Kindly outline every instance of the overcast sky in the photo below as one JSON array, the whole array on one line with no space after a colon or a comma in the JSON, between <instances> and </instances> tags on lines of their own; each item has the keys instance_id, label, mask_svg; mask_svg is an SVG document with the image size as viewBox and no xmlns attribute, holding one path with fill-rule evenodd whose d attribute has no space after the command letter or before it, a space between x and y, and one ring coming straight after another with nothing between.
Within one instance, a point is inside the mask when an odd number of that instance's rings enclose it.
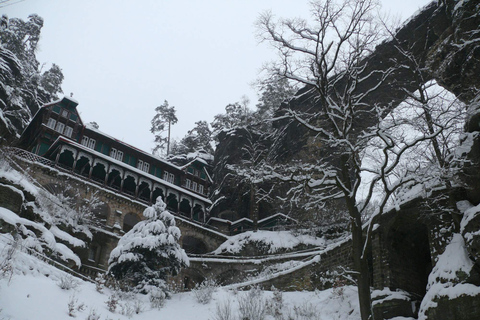
<instances>
[{"instance_id":1,"label":"overcast sky","mask_svg":"<svg viewBox=\"0 0 480 320\"><path fill-rule=\"evenodd\" d=\"M79 103L78 109L84 122L96 121L102 131L146 151L151 151L153 144L153 136L150 132L150 121L154 115L154 108L166 100L176 108L179 121L173 128L173 137L180 139L193 127L195 121L204 120L211 122L216 114L224 112L225 105L241 100L242 95L247 95L251 101L250 108L254 108L258 97L251 84L257 77L263 63L274 58L274 51L266 44L259 44L256 39L254 22L263 11L270 10L278 17L309 17L309 1L292 0L131 0L20 0L20 2L0 9L9 16L25 19L32 13L36 13L45 19L37 59L48 67L53 62L62 68L65 79L62 86L65 96L71 93ZM384 10L400 17L404 21L430 0L382 0Z\"/></svg>"}]
</instances>

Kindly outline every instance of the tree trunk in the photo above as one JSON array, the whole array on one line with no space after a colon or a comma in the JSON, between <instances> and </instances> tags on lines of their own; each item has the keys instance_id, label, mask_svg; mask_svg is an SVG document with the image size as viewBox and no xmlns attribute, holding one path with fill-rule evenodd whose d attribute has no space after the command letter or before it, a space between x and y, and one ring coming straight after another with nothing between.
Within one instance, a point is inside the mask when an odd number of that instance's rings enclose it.
<instances>
[{"instance_id":1,"label":"tree trunk","mask_svg":"<svg viewBox=\"0 0 480 320\"><path fill-rule=\"evenodd\" d=\"M361 318L363 320L369 320L373 319L371 304L370 283L370 274L368 264L368 260L366 252L364 252L364 248L365 240L363 235L363 231L361 227L361 221L359 217L353 218L352 216L352 243L354 266L355 270L357 273L357 284Z\"/></svg>"},{"instance_id":2,"label":"tree trunk","mask_svg":"<svg viewBox=\"0 0 480 320\"><path fill-rule=\"evenodd\" d=\"M253 222L253 230L256 231L258 230L258 212L256 203L255 198L256 198L255 195L256 193L255 186L252 182L251 184L250 187L250 212L251 218Z\"/></svg>"},{"instance_id":3,"label":"tree trunk","mask_svg":"<svg viewBox=\"0 0 480 320\"><path fill-rule=\"evenodd\" d=\"M169 154L170 146L170 142L171 126L171 121L168 121L168 132L167 147L167 157Z\"/></svg>"}]
</instances>

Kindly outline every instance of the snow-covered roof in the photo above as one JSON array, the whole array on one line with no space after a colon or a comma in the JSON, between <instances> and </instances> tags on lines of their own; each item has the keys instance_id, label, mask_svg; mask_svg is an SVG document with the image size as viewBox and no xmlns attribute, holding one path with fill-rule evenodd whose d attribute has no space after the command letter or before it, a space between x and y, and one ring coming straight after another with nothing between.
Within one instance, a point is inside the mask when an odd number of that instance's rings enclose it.
<instances>
[{"instance_id":1,"label":"snow-covered roof","mask_svg":"<svg viewBox=\"0 0 480 320\"><path fill-rule=\"evenodd\" d=\"M165 164L178 170L182 170L182 167L176 165L152 154L143 150L142 150L114 137L107 134L97 129L92 126L85 126L86 129L94 132L118 143L125 146L126 147L134 150L154 160L155 161L159 161Z\"/></svg>"}]
</instances>

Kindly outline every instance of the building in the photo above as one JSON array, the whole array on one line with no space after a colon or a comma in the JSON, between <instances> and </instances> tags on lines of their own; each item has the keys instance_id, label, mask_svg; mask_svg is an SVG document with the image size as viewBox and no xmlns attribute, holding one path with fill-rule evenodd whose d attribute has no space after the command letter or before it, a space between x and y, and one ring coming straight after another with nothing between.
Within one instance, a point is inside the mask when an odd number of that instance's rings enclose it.
<instances>
[{"instance_id":1,"label":"building","mask_svg":"<svg viewBox=\"0 0 480 320\"><path fill-rule=\"evenodd\" d=\"M208 208L212 203L207 197L212 181L207 170L208 164L201 159L194 159L182 166L176 165L127 144L103 133L92 126L84 124L77 110L78 102L71 98L65 97L41 107L22 134L19 143L20 147L35 154L53 161L59 166L116 192L121 193L148 204L154 202L158 197L162 197L169 210L182 216L204 224L208 218Z\"/></svg>"}]
</instances>

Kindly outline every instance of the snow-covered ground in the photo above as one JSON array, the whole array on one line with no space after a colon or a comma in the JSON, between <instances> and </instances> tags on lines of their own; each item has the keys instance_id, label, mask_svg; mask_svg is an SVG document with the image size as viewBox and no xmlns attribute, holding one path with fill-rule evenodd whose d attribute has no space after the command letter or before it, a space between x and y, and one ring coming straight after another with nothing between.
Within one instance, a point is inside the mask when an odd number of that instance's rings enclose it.
<instances>
[{"instance_id":1,"label":"snow-covered ground","mask_svg":"<svg viewBox=\"0 0 480 320\"><path fill-rule=\"evenodd\" d=\"M240 291L224 288L217 288L213 294L211 301L205 304L197 302L195 294L191 292L173 294L161 308L152 308L147 297L140 295L127 295L119 300L115 313L109 311L106 303L115 292L105 287L103 293L97 292L95 284L75 278L76 286L68 290L60 288L59 284L70 276L38 259L22 252L19 248L10 251L11 259L7 260L11 237L1 234L0 239L0 310L0 319L23 320L59 320L69 319L69 303L73 312L71 318L80 319L116 320L121 319L189 319L202 320L227 319L218 317L217 308L229 306L234 320L239 319L239 300L245 301L249 291ZM274 310L275 305L283 307L278 309L285 317L290 316L294 319L320 319L324 320L335 319L359 319L356 287L345 286L339 289L313 292L287 292L281 293L283 303L275 304L272 291L262 291L255 297L255 301L259 301L271 306L270 310ZM265 315L265 320L275 319L271 311ZM141 309L139 314L134 313L136 308Z\"/></svg>"}]
</instances>

